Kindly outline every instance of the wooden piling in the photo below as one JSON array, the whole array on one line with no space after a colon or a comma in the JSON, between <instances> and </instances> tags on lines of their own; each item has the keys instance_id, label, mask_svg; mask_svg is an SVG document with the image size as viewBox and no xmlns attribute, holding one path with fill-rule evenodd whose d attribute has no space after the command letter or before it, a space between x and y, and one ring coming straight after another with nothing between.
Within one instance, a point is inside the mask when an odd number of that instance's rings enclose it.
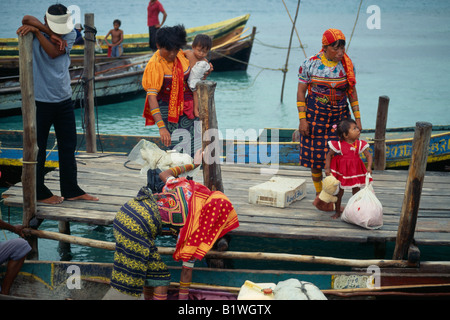
<instances>
[{"instance_id":1,"label":"wooden piling","mask_svg":"<svg viewBox=\"0 0 450 320\"><path fill-rule=\"evenodd\" d=\"M210 81L200 81L197 85L197 92L193 94L198 94L200 119L202 122L202 150L204 151L203 162L203 171L204 185L213 191L224 191L221 173L220 158L222 150L219 138L218 126L216 114L214 98L214 93L217 83Z\"/></svg>"},{"instance_id":2,"label":"wooden piling","mask_svg":"<svg viewBox=\"0 0 450 320\"><path fill-rule=\"evenodd\" d=\"M22 177L21 177L23 188L23 225L28 227L31 219L36 215L37 209L36 186L36 169L38 149L37 144L36 121L36 111L34 91L33 68L33 47L32 49L33 36L31 32L24 36L19 36L18 40L19 50L19 67L22 102L23 128L24 132L23 137L23 156ZM31 259L38 259L38 254L37 237L32 237L28 239L32 250L28 257Z\"/></svg>"},{"instance_id":3,"label":"wooden piling","mask_svg":"<svg viewBox=\"0 0 450 320\"><path fill-rule=\"evenodd\" d=\"M84 97L85 104L86 146L86 152L91 153L97 153L95 128L95 124L94 85L95 52L95 36L94 13L85 13L85 38L84 61Z\"/></svg>"},{"instance_id":4,"label":"wooden piling","mask_svg":"<svg viewBox=\"0 0 450 320\"><path fill-rule=\"evenodd\" d=\"M386 167L386 147L385 138L387 119L388 111L388 107L390 99L386 96L380 96L379 100L375 132L374 139L374 170L384 170Z\"/></svg>"},{"instance_id":5,"label":"wooden piling","mask_svg":"<svg viewBox=\"0 0 450 320\"><path fill-rule=\"evenodd\" d=\"M285 66L283 70L283 75L282 88L281 93L280 102L283 103L284 93L284 89L286 76L288 69L288 65L291 48L292 42L293 34L295 30L295 27L298 16L298 13L301 1L299 0L297 5L296 12L292 27L290 36L288 52L287 54Z\"/></svg>"},{"instance_id":6,"label":"wooden piling","mask_svg":"<svg viewBox=\"0 0 450 320\"><path fill-rule=\"evenodd\" d=\"M413 143L411 163L409 169L404 198L401 213L393 257L393 259L403 259L407 254L409 249L413 243L419 207L423 182L426 169L428 152L432 128L432 124L425 122L417 122Z\"/></svg>"}]
</instances>

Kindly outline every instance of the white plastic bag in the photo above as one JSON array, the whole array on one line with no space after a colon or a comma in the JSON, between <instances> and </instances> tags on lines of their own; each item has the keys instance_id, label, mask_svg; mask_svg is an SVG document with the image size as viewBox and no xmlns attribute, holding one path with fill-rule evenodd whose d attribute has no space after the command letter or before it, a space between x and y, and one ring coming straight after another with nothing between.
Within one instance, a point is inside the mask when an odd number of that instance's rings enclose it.
<instances>
[{"instance_id":1,"label":"white plastic bag","mask_svg":"<svg viewBox=\"0 0 450 320\"><path fill-rule=\"evenodd\" d=\"M129 161L142 165L141 172L142 175L147 175L147 171L150 169L159 169L163 171L175 166L180 166L194 163L192 157L188 154L180 153L172 150L166 151L159 148L155 143L142 139L141 139L137 145L132 149L128 156ZM187 175L192 176L200 170L200 166L188 173L181 174L178 176L185 176Z\"/></svg>"},{"instance_id":2,"label":"white plastic bag","mask_svg":"<svg viewBox=\"0 0 450 320\"><path fill-rule=\"evenodd\" d=\"M380 229L383 225L383 210L381 202L377 198L371 185L369 182L370 174L367 174L366 179L366 186L350 198L341 217L343 221L360 226L367 229Z\"/></svg>"}]
</instances>

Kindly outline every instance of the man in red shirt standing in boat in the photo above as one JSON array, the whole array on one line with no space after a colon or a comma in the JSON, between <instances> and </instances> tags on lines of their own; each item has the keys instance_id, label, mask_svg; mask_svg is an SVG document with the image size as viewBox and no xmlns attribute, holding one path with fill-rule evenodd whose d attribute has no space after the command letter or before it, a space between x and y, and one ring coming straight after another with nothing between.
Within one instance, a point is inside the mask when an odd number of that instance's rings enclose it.
<instances>
[{"instance_id":1,"label":"man in red shirt standing in boat","mask_svg":"<svg viewBox=\"0 0 450 320\"><path fill-rule=\"evenodd\" d=\"M163 25L167 17L167 14L164 9L161 3L157 0L150 0L149 4L147 9L148 15L147 23L149 28L149 46L152 51L157 51L156 42L156 33L159 28ZM161 23L159 21L159 13L163 13L163 17Z\"/></svg>"}]
</instances>

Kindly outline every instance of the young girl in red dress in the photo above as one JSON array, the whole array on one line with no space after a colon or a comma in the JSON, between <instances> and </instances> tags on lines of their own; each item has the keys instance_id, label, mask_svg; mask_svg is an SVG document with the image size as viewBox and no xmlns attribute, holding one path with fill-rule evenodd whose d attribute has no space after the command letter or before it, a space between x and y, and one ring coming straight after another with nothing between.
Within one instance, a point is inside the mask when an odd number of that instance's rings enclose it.
<instances>
[{"instance_id":1,"label":"young girl in red dress","mask_svg":"<svg viewBox=\"0 0 450 320\"><path fill-rule=\"evenodd\" d=\"M349 118L340 122L336 128L339 141L328 141L330 149L326 157L325 166L325 173L327 176L331 174L337 178L340 182L340 187L337 197L336 212L331 218L336 219L340 217L342 213L341 204L342 197L345 189L352 189L352 195L359 191L361 187L365 186L366 176L367 172L371 173L372 161L372 156L368 150L369 144L363 140L359 140L360 135L360 131L356 123L353 119ZM367 168L364 164L360 156L363 152L367 160Z\"/></svg>"}]
</instances>

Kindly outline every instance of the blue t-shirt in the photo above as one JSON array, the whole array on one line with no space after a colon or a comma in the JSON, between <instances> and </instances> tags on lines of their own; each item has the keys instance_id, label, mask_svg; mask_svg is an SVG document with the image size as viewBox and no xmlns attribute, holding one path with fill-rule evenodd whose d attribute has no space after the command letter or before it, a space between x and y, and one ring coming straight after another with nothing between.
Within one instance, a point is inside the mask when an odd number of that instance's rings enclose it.
<instances>
[{"instance_id":1,"label":"blue t-shirt","mask_svg":"<svg viewBox=\"0 0 450 320\"><path fill-rule=\"evenodd\" d=\"M57 103L72 98L71 80L69 72L69 67L71 63L69 54L76 38L76 33L74 29L69 34L63 35L61 39L66 40L67 44L64 54L53 59L48 55L40 44L39 40L35 37L33 41L33 70L34 84L35 100L41 102ZM44 33L42 34L48 39L49 39L48 35Z\"/></svg>"}]
</instances>

